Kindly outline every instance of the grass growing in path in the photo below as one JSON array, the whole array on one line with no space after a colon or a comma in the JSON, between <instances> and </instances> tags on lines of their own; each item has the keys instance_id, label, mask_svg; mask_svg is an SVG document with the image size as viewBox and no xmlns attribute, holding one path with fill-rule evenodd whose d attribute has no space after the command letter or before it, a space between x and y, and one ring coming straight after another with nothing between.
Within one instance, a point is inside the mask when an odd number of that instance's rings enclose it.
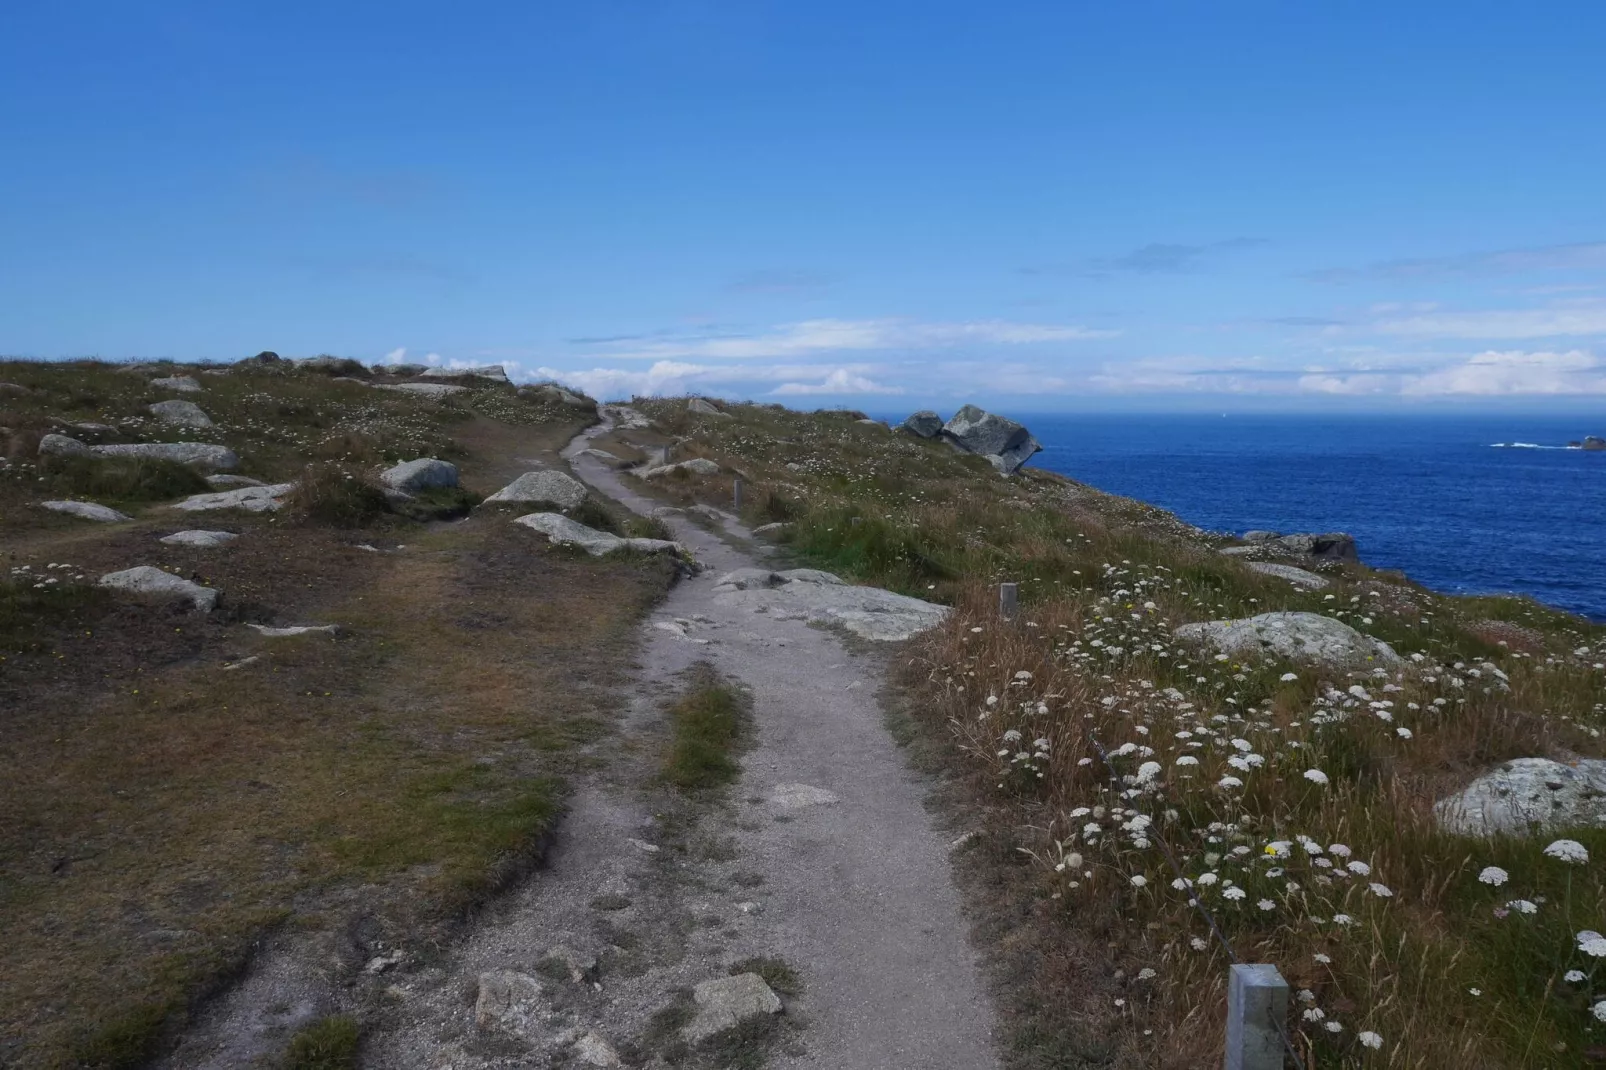
<instances>
[{"instance_id":1,"label":"grass growing in path","mask_svg":"<svg viewBox=\"0 0 1606 1070\"><path fill-rule=\"evenodd\" d=\"M301 1030L291 1042L284 1064L285 1070L351 1070L356 1067L361 1035L359 1025L351 1016L328 1016Z\"/></svg>"},{"instance_id":2,"label":"grass growing in path","mask_svg":"<svg viewBox=\"0 0 1606 1070\"><path fill-rule=\"evenodd\" d=\"M735 757L746 733L747 715L743 697L730 685L723 682L711 666L701 663L692 669L689 689L669 710L673 736L665 764L664 777L680 791L692 793L705 792L727 785L739 775L740 767Z\"/></svg>"}]
</instances>

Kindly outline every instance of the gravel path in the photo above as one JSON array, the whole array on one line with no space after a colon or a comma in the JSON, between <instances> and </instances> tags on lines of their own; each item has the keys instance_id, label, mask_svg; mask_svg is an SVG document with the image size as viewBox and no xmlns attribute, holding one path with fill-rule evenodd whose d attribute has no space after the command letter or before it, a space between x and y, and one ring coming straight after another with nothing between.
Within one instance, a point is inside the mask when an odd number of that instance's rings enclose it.
<instances>
[{"instance_id":1,"label":"gravel path","mask_svg":"<svg viewBox=\"0 0 1606 1070\"><path fill-rule=\"evenodd\" d=\"M949 866L948 842L922 804L930 784L911 769L883 726L877 695L884 676L883 656L832 632L715 597L715 580L727 571L760 565L757 557L677 516L666 520L707 571L677 585L645 627L638 682L619 733L594 772L582 773L545 869L488 908L458 945L441 951L402 948L401 963L340 993L270 956L214 1017L208 1056L169 1060L173 1068L252 1066L265 1003L281 1014L359 1006L372 1027L363 1045L362 1066L376 1070L469 1070L622 1065L668 1066L663 1010L687 1002L689 989L753 958L781 959L801 980L763 1044L766 1067L830 1070L985 1070L996 1066L992 1017ZM682 688L685 670L707 661L750 693L756 737L725 803L693 805L665 792L656 778L665 732L663 708ZM572 442L565 454L582 480L635 511L649 515L655 506L597 460L579 454L607 424ZM485 1002L488 974L507 998L497 1007ZM728 1065L736 1060L704 1053L685 1066ZM731 520L730 535L749 535Z\"/></svg>"}]
</instances>

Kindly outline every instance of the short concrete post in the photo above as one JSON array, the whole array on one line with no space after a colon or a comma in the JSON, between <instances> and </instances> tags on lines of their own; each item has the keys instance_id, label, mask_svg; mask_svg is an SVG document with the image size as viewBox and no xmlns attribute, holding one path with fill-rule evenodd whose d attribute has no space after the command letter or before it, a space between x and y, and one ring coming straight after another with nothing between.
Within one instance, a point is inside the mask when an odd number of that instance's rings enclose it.
<instances>
[{"instance_id":1,"label":"short concrete post","mask_svg":"<svg viewBox=\"0 0 1606 1070\"><path fill-rule=\"evenodd\" d=\"M735 512L740 513L742 507L743 487L743 480L739 477L733 478L733 508Z\"/></svg>"},{"instance_id":2,"label":"short concrete post","mask_svg":"<svg viewBox=\"0 0 1606 1070\"><path fill-rule=\"evenodd\" d=\"M1231 965L1229 980L1225 1070L1284 1070L1286 1050L1279 1030L1286 1021L1289 992L1288 984L1274 965L1267 964Z\"/></svg>"},{"instance_id":3,"label":"short concrete post","mask_svg":"<svg viewBox=\"0 0 1606 1070\"><path fill-rule=\"evenodd\" d=\"M1013 582L1000 583L999 590L999 607L1001 616L1007 620L1013 620L1017 614L1018 604L1018 584Z\"/></svg>"}]
</instances>

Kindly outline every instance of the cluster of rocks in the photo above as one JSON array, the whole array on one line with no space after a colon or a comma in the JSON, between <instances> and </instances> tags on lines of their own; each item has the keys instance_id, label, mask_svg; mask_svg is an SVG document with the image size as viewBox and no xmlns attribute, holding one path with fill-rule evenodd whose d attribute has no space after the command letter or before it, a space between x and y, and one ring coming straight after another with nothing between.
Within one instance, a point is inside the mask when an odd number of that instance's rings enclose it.
<instances>
[{"instance_id":1,"label":"cluster of rocks","mask_svg":"<svg viewBox=\"0 0 1606 1070\"><path fill-rule=\"evenodd\" d=\"M1246 545L1224 547L1221 553L1235 556L1265 552L1287 556L1313 558L1328 561L1359 562L1354 538L1346 533L1307 533L1285 534L1263 530L1252 530L1244 533L1242 540Z\"/></svg>"},{"instance_id":2,"label":"cluster of rocks","mask_svg":"<svg viewBox=\"0 0 1606 1070\"><path fill-rule=\"evenodd\" d=\"M1590 435L1579 441L1568 442L1568 447L1589 451L1606 451L1606 440L1598 436Z\"/></svg>"},{"instance_id":3,"label":"cluster of rocks","mask_svg":"<svg viewBox=\"0 0 1606 1070\"><path fill-rule=\"evenodd\" d=\"M239 464L238 454L224 446L206 443L188 442L160 443L133 443L89 445L69 436L58 434L46 434L41 438L38 451L41 456L59 456L138 457L166 460L214 470L232 469Z\"/></svg>"},{"instance_id":4,"label":"cluster of rocks","mask_svg":"<svg viewBox=\"0 0 1606 1070\"><path fill-rule=\"evenodd\" d=\"M966 405L945 423L937 412L926 410L914 413L903 422L900 429L924 439L942 439L960 451L985 456L1002 474L1011 475L1043 448L1025 426L1013 420L986 411L974 405Z\"/></svg>"}]
</instances>

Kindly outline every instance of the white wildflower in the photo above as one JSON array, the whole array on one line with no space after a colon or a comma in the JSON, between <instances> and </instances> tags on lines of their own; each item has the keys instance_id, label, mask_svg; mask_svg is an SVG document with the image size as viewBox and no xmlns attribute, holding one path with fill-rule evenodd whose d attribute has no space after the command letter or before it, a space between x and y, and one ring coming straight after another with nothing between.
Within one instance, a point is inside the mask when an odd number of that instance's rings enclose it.
<instances>
[{"instance_id":1,"label":"white wildflower","mask_svg":"<svg viewBox=\"0 0 1606 1070\"><path fill-rule=\"evenodd\" d=\"M1508 879L1508 872L1498 867L1490 866L1483 869L1477 878L1482 883L1497 886L1503 885Z\"/></svg>"},{"instance_id":2,"label":"white wildflower","mask_svg":"<svg viewBox=\"0 0 1606 1070\"><path fill-rule=\"evenodd\" d=\"M1559 839L1548 845L1543 851L1545 855L1570 864L1586 864L1589 859L1587 849L1581 844L1576 841L1568 839Z\"/></svg>"}]
</instances>

